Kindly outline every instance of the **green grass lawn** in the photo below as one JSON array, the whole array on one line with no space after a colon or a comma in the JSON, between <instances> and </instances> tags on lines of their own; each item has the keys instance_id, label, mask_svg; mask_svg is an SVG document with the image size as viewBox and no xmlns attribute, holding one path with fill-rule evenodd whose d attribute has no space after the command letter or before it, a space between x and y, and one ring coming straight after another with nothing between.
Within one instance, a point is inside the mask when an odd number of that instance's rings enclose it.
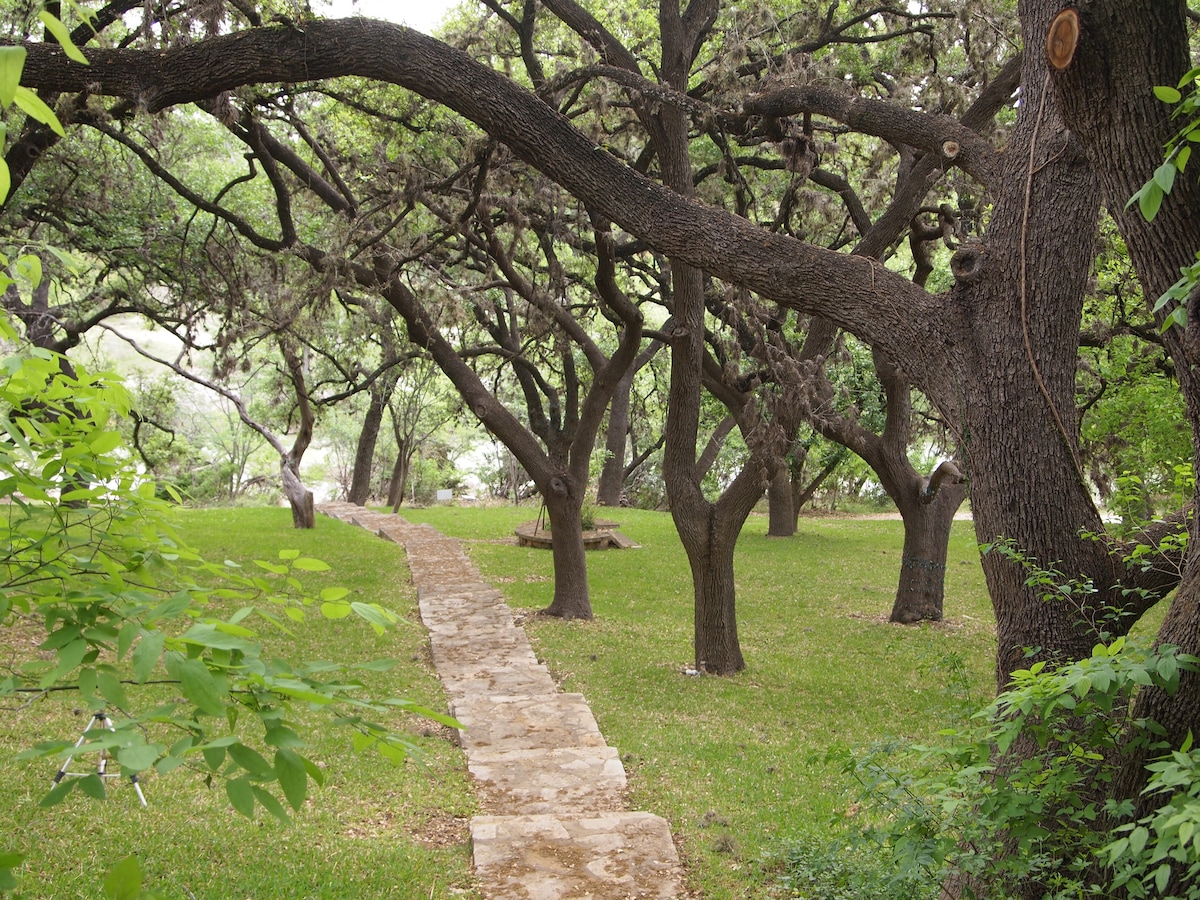
<instances>
[{"instance_id":1,"label":"green grass lawn","mask_svg":"<svg viewBox=\"0 0 1200 900\"><path fill-rule=\"evenodd\" d=\"M923 738L956 719L964 693L982 701L991 695L994 645L990 610L969 523L956 523L947 582L947 623L903 628L886 624L900 560L900 522L843 518L804 519L794 539L767 539L765 519L752 516L738 546L739 623L748 670L733 678L686 675L692 659L691 587L685 558L668 514L620 509L621 529L643 548L588 554L595 621L566 623L529 616L523 620L537 651L565 689L586 695L609 742L620 749L630 780L631 807L656 812L672 822L696 895L712 900L790 896L776 885L782 854L798 841L819 842L865 815L850 803L846 778L824 756L830 749L861 746L887 736ZM353 754L346 733L311 728L309 755L326 768L327 780L286 827L260 813L253 822L234 814L222 791L187 770L145 780L148 809L141 809L127 784L113 784L104 802L73 795L61 807L39 808L54 767L12 759L17 751L40 740L77 735L89 719L67 695L56 695L7 713L0 732L0 808L11 825L5 846L29 854L20 887L29 898L95 898L105 869L132 852L142 859L148 886L172 898L471 897L466 821L477 810L461 754L442 728L415 720L395 719L424 750L424 762L394 767L371 753ZM283 547L326 560L333 572L304 574L310 590L342 584L358 599L386 602L406 620L382 638L353 619L305 625L291 639L272 638L271 650L295 658L364 661L392 655L398 668L375 677L372 692L399 694L439 710L445 702L431 669L401 549L364 531L322 517L315 532L295 532L286 509L185 511L184 535L210 559L273 559ZM519 610L545 607L552 594L551 554L515 546L511 530L537 509L440 507L401 513L462 539L483 573ZM26 635L14 631L11 657L36 651Z\"/></svg>"},{"instance_id":2,"label":"green grass lawn","mask_svg":"<svg viewBox=\"0 0 1200 900\"><path fill-rule=\"evenodd\" d=\"M948 569L945 624L902 627L887 624L900 564L902 529L900 521L836 518L803 520L794 539L767 538L765 518L752 516L740 539L736 564L740 637L748 669L731 679L685 675L692 660L692 598L686 560L668 514L623 509L615 514L624 532L643 546L640 550L591 553L587 556L595 621L566 623L533 617L524 620L536 650L565 689L585 694L609 743L619 748L631 782L631 806L668 817L682 848L691 886L709 900L785 896L770 887L783 849L795 840L825 836L861 815L849 801L845 777L823 757L832 748L861 746L888 736L923 738L957 720L965 694L984 702L993 694L994 628L971 524L955 522ZM505 592L512 607L534 609L548 605L553 591L550 553L517 547L509 538L516 524L534 517L536 509L438 507L400 512L412 522L427 522L464 541L484 576Z\"/></svg>"},{"instance_id":3,"label":"green grass lawn","mask_svg":"<svg viewBox=\"0 0 1200 900\"><path fill-rule=\"evenodd\" d=\"M56 766L45 761L18 762L12 756L37 741L77 736L91 718L70 695L58 694L5 713L0 735L0 821L5 822L0 848L28 854L19 876L20 893L29 898L98 898L104 871L125 856L136 852L146 873L146 886L169 898L278 900L368 898L473 897L466 824L477 809L462 757L447 728L400 714L388 724L404 732L422 749L422 759L395 766L370 751L354 754L348 731L331 727L306 727L307 754L325 769L325 786L315 790L288 826L259 811L253 821L234 813L220 785L208 786L200 774L183 770L143 781L148 807L142 810L127 782L110 782L107 799L95 802L74 791L64 804L46 810L37 805L48 789ZM278 508L183 512L184 537L211 560L276 559L279 549L296 549L330 563L331 573L302 573L309 591L335 584L351 589L351 598L381 602L406 618L399 627L380 637L359 620L317 621L296 628L294 638L272 637L266 642L273 653L295 659L332 659L363 662L387 656L399 660L394 670L371 675L370 689L375 696L400 695L442 711L446 701L428 663L426 635L419 622L402 550L366 532L323 518L314 532L293 531L289 512ZM32 629L12 629L3 663L35 651ZM302 710L307 726L320 725L325 718ZM137 697L148 704L156 698L141 692Z\"/></svg>"}]
</instances>

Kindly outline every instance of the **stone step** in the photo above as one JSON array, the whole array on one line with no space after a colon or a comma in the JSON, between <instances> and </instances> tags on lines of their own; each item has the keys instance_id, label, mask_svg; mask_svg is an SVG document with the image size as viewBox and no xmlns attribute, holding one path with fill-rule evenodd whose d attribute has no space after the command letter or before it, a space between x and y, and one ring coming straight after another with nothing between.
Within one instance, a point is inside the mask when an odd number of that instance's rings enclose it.
<instances>
[{"instance_id":1,"label":"stone step","mask_svg":"<svg viewBox=\"0 0 1200 900\"><path fill-rule=\"evenodd\" d=\"M496 752L479 749L469 754L468 770L476 779L482 806L494 815L536 814L555 814L565 808L577 813L607 813L624 810L626 775L615 747L596 747L545 749Z\"/></svg>"},{"instance_id":2,"label":"stone step","mask_svg":"<svg viewBox=\"0 0 1200 900\"><path fill-rule=\"evenodd\" d=\"M416 602L421 612L421 621L432 628L449 628L467 622L484 622L496 626L516 626L512 622L512 613L505 604L484 596L448 592L444 594L425 594Z\"/></svg>"},{"instance_id":3,"label":"stone step","mask_svg":"<svg viewBox=\"0 0 1200 900\"><path fill-rule=\"evenodd\" d=\"M484 896L490 900L669 900L681 892L681 872L667 821L643 811L578 817L568 815L482 816L472 819L470 826L474 863Z\"/></svg>"},{"instance_id":4,"label":"stone step","mask_svg":"<svg viewBox=\"0 0 1200 900\"><path fill-rule=\"evenodd\" d=\"M530 659L504 664L495 661L482 666L479 661L447 657L439 659L435 654L434 663L445 690L451 699L456 699L489 694L536 696L556 694L557 687L545 667Z\"/></svg>"},{"instance_id":5,"label":"stone step","mask_svg":"<svg viewBox=\"0 0 1200 900\"><path fill-rule=\"evenodd\" d=\"M554 694L538 696L501 696L467 697L453 700L450 705L452 714L464 727L459 732L460 743L469 755L480 750L490 753L510 750L555 749L567 747L603 747L605 743L589 707L581 694Z\"/></svg>"}]
</instances>

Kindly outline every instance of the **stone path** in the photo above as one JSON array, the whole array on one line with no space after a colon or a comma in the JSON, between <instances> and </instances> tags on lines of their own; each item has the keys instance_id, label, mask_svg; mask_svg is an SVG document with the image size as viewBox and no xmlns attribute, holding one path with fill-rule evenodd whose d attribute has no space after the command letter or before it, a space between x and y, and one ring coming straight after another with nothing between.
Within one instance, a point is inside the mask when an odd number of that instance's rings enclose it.
<instances>
[{"instance_id":1,"label":"stone path","mask_svg":"<svg viewBox=\"0 0 1200 900\"><path fill-rule=\"evenodd\" d=\"M582 695L560 693L545 667L537 662L523 630L516 626L501 593L485 583L458 543L429 527L346 503L328 503L318 508L328 515L364 527L405 547L423 622L429 631L433 663L450 699L450 712L464 727L458 734L485 813L472 819L470 826L474 866L484 897L495 900L665 900L681 896L681 872L667 821L655 815L625 810L626 777L617 750L607 745Z\"/></svg>"}]
</instances>

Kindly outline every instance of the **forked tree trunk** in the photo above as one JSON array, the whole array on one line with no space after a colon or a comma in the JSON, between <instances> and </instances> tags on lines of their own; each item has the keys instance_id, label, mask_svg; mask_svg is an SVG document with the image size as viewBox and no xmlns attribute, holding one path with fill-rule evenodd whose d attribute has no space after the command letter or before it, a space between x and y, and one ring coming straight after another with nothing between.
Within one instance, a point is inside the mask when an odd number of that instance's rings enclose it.
<instances>
[{"instance_id":1,"label":"forked tree trunk","mask_svg":"<svg viewBox=\"0 0 1200 900\"><path fill-rule=\"evenodd\" d=\"M919 497L910 495L899 507L904 526L904 540L899 581L890 619L893 623L909 624L924 620L940 621L943 617L948 546L954 515L965 498L966 490L962 483L943 486L929 503Z\"/></svg>"}]
</instances>

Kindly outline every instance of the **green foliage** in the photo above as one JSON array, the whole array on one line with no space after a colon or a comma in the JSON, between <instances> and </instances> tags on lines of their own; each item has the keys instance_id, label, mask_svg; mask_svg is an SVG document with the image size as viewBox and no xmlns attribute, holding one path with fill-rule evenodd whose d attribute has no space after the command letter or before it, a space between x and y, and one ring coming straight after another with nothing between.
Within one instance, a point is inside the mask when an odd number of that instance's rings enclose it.
<instances>
[{"instance_id":1,"label":"green foliage","mask_svg":"<svg viewBox=\"0 0 1200 900\"><path fill-rule=\"evenodd\" d=\"M806 837L789 845L783 858L784 872L779 878L779 884L787 892L784 896L806 900L859 900L870 897L874 900L934 900L938 894L937 887L922 879L897 875L877 846L852 834L833 838Z\"/></svg>"},{"instance_id":2,"label":"green foliage","mask_svg":"<svg viewBox=\"0 0 1200 900\"><path fill-rule=\"evenodd\" d=\"M329 569L324 562L287 549L246 569L233 562L210 564L182 543L167 520L168 506L155 497L156 485L140 479L113 419L129 410L130 396L110 375L91 375L51 352L25 348L0 361L0 491L4 502L0 528L0 624L42 633L37 653L0 670L0 697L36 698L71 691L89 711L120 710L114 729L90 728L78 749L71 738L37 743L16 758L59 758L100 752L114 757L122 775L191 767L222 783L234 809L250 817L258 805L282 821L303 805L310 782L323 783L325 773L299 750L305 746L296 724L298 708L317 708L353 732L356 749L374 748L387 760L400 762L414 745L379 722L393 711L414 712L450 725L454 720L400 698L365 698L360 673L378 664L294 663L264 654L258 628L284 633L316 612L327 620L356 615L382 634L398 617L378 604L348 600L345 588L327 587L314 597L304 594L299 575ZM91 777L63 779L43 800L44 806L60 803L74 790L102 798L103 781ZM173 684L178 695L140 708L138 696L153 684ZM13 342L17 334L3 323L4 337Z\"/></svg>"},{"instance_id":3,"label":"green foliage","mask_svg":"<svg viewBox=\"0 0 1200 900\"><path fill-rule=\"evenodd\" d=\"M1126 204L1126 209L1136 202L1143 217L1150 223L1156 217L1164 198L1173 188L1176 176L1184 172L1192 154L1193 144L1200 143L1200 67L1195 67L1182 76L1177 86L1156 86L1154 90L1156 97L1165 103L1177 105L1172 116L1185 122L1167 143L1165 159L1152 176ZM1200 249L1194 263L1181 268L1181 278L1156 301L1154 308L1156 314L1174 305L1167 314L1163 326L1164 331L1174 324L1182 328L1186 326L1186 308L1182 305L1200 279Z\"/></svg>"},{"instance_id":4,"label":"green foliage","mask_svg":"<svg viewBox=\"0 0 1200 900\"><path fill-rule=\"evenodd\" d=\"M1196 816L1193 755L1182 750L1152 764L1151 793L1164 793L1165 805L1141 823L1126 822L1133 805L1101 802L1125 752L1157 744L1162 729L1131 714L1131 699L1139 688L1152 685L1174 693L1182 669L1195 669L1197 661L1165 645L1152 650L1120 639L1094 648L1092 657L1054 669L1041 662L1014 673L1010 687L965 727L940 732L941 742L885 745L858 756L844 750L837 755L881 818L869 833L892 852L902 873L923 873L935 884L954 874L972 884L985 884L999 896L1016 895L1018 885L1037 884L1044 897L1107 896L1108 887L1130 886L1158 875L1163 859L1195 862L1194 826L1185 827ZM1149 841L1151 827L1158 838L1152 846Z\"/></svg>"},{"instance_id":5,"label":"green foliage","mask_svg":"<svg viewBox=\"0 0 1200 900\"><path fill-rule=\"evenodd\" d=\"M1195 900L1200 897L1200 824L1200 751L1192 747L1190 736L1185 746L1148 765L1151 775L1144 794L1159 796L1165 802L1151 813L1134 822L1128 822L1115 829L1114 835L1120 835L1102 850L1114 872L1113 887L1122 889L1133 898L1159 897L1165 900ZM1172 882L1176 871L1183 873L1178 882ZM1127 812L1126 805L1114 810L1118 813Z\"/></svg>"},{"instance_id":6,"label":"green foliage","mask_svg":"<svg viewBox=\"0 0 1200 900\"><path fill-rule=\"evenodd\" d=\"M465 822L477 809L462 754L449 730L395 708L374 715L375 720L402 733L422 751L398 767L373 752L355 753L349 729L329 726L328 709L296 704L294 731L306 742L297 752L317 762L327 780L320 791L311 784L302 808L294 812L274 784L265 785L289 812L288 825L260 813L252 820L234 812L220 777L207 781L204 764L161 776L148 770L141 780L148 806L142 808L126 779L106 780L108 800L97 803L76 788L63 804L49 809L38 805L57 765L41 758L16 761L15 754L49 735L78 735L89 716L68 693L7 711L0 735L0 805L10 826L0 848L27 855L20 873L20 891L26 898L100 898L104 875L117 861L135 853L144 869L143 886L170 898L254 897L258 900L333 899L403 895L472 898ZM295 532L287 508L264 507L210 510L178 509L174 514L182 538L208 560L234 559L253 569L253 559L276 560L284 547L298 550L300 558L326 560L332 572L293 571L313 597L332 580L351 591L344 600L378 599L402 618L382 636L362 627L353 615L334 623L313 612L304 622L288 622L289 633L267 628L262 635L263 655L364 663L354 670L374 696L401 695L433 709L445 709L445 700L421 650L427 644L401 548L364 530L321 518L316 529ZM238 728L265 759L273 761L274 749L259 742L256 719L242 714ZM138 698L168 699L178 692L176 685L146 685L129 691ZM72 771L95 771L95 753L74 761ZM18 628L12 647L31 647L27 629ZM217 600L232 613L241 604Z\"/></svg>"}]
</instances>

